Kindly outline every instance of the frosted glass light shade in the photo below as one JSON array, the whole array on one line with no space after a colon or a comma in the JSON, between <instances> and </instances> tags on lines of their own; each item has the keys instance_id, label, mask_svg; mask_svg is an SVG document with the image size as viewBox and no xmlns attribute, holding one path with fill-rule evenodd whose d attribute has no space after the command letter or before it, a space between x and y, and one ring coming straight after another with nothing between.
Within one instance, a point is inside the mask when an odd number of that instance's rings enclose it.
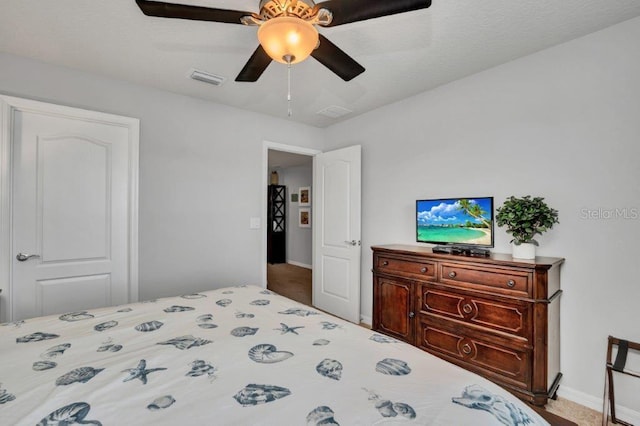
<instances>
[{"instance_id":1,"label":"frosted glass light shade","mask_svg":"<svg viewBox=\"0 0 640 426\"><path fill-rule=\"evenodd\" d=\"M257 35L261 45L268 55L274 60L281 63L287 63L286 56L292 56L291 64L294 64L302 61L308 57L318 44L319 37L316 28L311 24L301 19L294 17L279 17L268 20L259 27Z\"/></svg>"}]
</instances>

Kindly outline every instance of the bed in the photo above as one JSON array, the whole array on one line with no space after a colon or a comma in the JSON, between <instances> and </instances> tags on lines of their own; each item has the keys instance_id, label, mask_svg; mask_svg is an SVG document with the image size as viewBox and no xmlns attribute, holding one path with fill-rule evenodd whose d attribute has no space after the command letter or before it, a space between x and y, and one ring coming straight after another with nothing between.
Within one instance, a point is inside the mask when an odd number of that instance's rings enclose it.
<instances>
[{"instance_id":1,"label":"bed","mask_svg":"<svg viewBox=\"0 0 640 426\"><path fill-rule=\"evenodd\" d=\"M334 317L256 286L240 286L126 305L31 319L0 325L0 425L65 425L82 424L105 425L371 425L375 424L458 425L541 425L547 422L523 402L491 382L404 343Z\"/></svg>"}]
</instances>

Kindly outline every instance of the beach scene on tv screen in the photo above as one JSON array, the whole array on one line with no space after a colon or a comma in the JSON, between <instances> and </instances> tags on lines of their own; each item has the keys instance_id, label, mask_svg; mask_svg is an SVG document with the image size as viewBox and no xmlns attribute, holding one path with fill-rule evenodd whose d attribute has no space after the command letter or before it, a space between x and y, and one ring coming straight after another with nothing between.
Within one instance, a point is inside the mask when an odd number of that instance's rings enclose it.
<instances>
[{"instance_id":1,"label":"beach scene on tv screen","mask_svg":"<svg viewBox=\"0 0 640 426\"><path fill-rule=\"evenodd\" d=\"M472 199L467 199L427 200L417 202L417 241L424 242L462 244L474 244L491 246L492 242L491 234L492 230L492 198L480 198Z\"/></svg>"}]
</instances>

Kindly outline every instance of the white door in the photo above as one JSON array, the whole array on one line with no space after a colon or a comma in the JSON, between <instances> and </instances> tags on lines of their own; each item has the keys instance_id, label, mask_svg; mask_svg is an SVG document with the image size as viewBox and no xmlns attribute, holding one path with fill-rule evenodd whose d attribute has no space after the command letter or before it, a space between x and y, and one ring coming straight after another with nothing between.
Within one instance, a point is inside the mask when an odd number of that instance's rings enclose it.
<instances>
[{"instance_id":1,"label":"white door","mask_svg":"<svg viewBox=\"0 0 640 426\"><path fill-rule=\"evenodd\" d=\"M138 120L17 99L11 106L6 107L5 121L11 129L8 136L11 154L11 199L10 203L11 225L11 281L10 288L12 320L126 303L137 300L137 215L137 176Z\"/></svg>"},{"instance_id":2,"label":"white door","mask_svg":"<svg viewBox=\"0 0 640 426\"><path fill-rule=\"evenodd\" d=\"M354 146L320 154L314 156L313 218L312 222L313 232L313 306L355 323L360 322L360 280L361 234L360 216L361 212L361 146Z\"/></svg>"}]
</instances>

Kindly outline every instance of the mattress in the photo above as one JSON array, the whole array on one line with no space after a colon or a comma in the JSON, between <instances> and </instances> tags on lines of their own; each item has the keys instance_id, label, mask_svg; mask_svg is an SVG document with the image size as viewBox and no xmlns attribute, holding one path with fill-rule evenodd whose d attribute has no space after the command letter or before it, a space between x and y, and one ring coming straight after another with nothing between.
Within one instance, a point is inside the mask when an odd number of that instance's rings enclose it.
<instances>
[{"instance_id":1,"label":"mattress","mask_svg":"<svg viewBox=\"0 0 640 426\"><path fill-rule=\"evenodd\" d=\"M0 424L5 425L278 425L541 425L547 423L524 403L488 380L404 343L337 318L255 286L240 286L126 305L31 319L0 325Z\"/></svg>"}]
</instances>

